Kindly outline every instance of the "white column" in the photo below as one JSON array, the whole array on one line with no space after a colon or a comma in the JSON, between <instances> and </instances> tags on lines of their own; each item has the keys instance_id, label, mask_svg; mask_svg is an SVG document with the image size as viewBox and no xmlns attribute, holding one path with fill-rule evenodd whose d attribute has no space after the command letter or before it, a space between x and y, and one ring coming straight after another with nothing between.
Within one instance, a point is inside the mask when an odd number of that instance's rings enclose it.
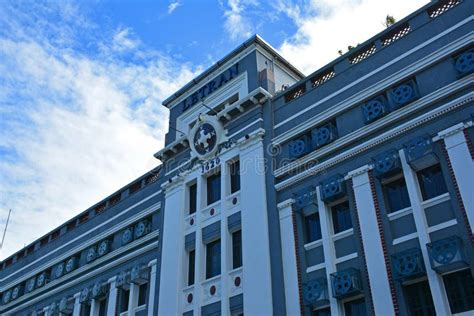
<instances>
[{"instance_id":1,"label":"white column","mask_svg":"<svg viewBox=\"0 0 474 316\"><path fill-rule=\"evenodd\" d=\"M80 316L81 305L80 302L80 296L81 292L74 294L74 301L73 316Z\"/></svg>"},{"instance_id":2,"label":"white column","mask_svg":"<svg viewBox=\"0 0 474 316\"><path fill-rule=\"evenodd\" d=\"M349 173L347 178L352 178L353 187L359 218L360 228L365 255L374 309L376 315L394 315L394 309L387 272L387 262L385 262L381 238L377 220L375 207L368 173L369 169L368 164Z\"/></svg>"},{"instance_id":3,"label":"white column","mask_svg":"<svg viewBox=\"0 0 474 316\"><path fill-rule=\"evenodd\" d=\"M183 284L183 261L185 256L183 227L185 194L182 178L179 179L173 178L173 181L162 186L166 194L162 241L162 249L160 279L159 304L158 306L160 315L176 315L180 314L180 309L182 293L181 288Z\"/></svg>"},{"instance_id":4,"label":"white column","mask_svg":"<svg viewBox=\"0 0 474 316\"><path fill-rule=\"evenodd\" d=\"M437 315L450 315L450 310L445 290L443 284L442 279L434 270L430 268L430 262L426 244L430 242L430 237L428 231L428 226L424 209L422 205L422 196L416 174L407 163L403 148L399 153L411 205L413 211L413 215L417 231L424 262L434 304Z\"/></svg>"},{"instance_id":5,"label":"white column","mask_svg":"<svg viewBox=\"0 0 474 316\"><path fill-rule=\"evenodd\" d=\"M153 316L154 315L154 311L155 301L157 294L156 289L157 267L157 259L153 259L148 263L148 267L150 267L150 277L149 286L150 286L149 290L148 307L148 311L147 315L149 316Z\"/></svg>"},{"instance_id":6,"label":"white column","mask_svg":"<svg viewBox=\"0 0 474 316\"><path fill-rule=\"evenodd\" d=\"M139 285L138 287L138 285L134 283L130 283L129 299L128 306L128 315L130 316L134 316L135 314L135 310L138 304Z\"/></svg>"},{"instance_id":7,"label":"white column","mask_svg":"<svg viewBox=\"0 0 474 316\"><path fill-rule=\"evenodd\" d=\"M117 296L118 292L116 286L116 277L111 277L108 281L110 287L108 297L107 311L107 315L116 315Z\"/></svg>"},{"instance_id":8,"label":"white column","mask_svg":"<svg viewBox=\"0 0 474 316\"><path fill-rule=\"evenodd\" d=\"M49 316L51 315L50 308L49 306L45 307L43 309L44 316Z\"/></svg>"},{"instance_id":9,"label":"white column","mask_svg":"<svg viewBox=\"0 0 474 316\"><path fill-rule=\"evenodd\" d=\"M92 298L91 305L91 310L90 315L93 316L98 316L99 314L99 309L100 305L99 300L93 299Z\"/></svg>"},{"instance_id":10,"label":"white column","mask_svg":"<svg viewBox=\"0 0 474 316\"><path fill-rule=\"evenodd\" d=\"M229 178L228 180L228 166L226 162L223 162L221 166L221 315L230 315L229 301L228 294L228 273L230 265L230 257L231 253L230 248L231 241L230 241L227 223L227 214L226 209L227 205L226 200L227 192L231 190L228 189Z\"/></svg>"},{"instance_id":11,"label":"white column","mask_svg":"<svg viewBox=\"0 0 474 316\"><path fill-rule=\"evenodd\" d=\"M271 315L273 311L270 255L269 244L269 238L265 174L264 150L262 138L265 131L259 130L257 133L240 142L241 190L241 204L243 271L244 293L244 315Z\"/></svg>"},{"instance_id":12,"label":"white column","mask_svg":"<svg viewBox=\"0 0 474 316\"><path fill-rule=\"evenodd\" d=\"M299 315L301 311L299 295L298 278L297 261L295 247L295 241L292 204L294 203L294 199L289 199L278 204L280 225L280 232L283 267L284 286L285 290L286 314L290 316L293 315Z\"/></svg>"},{"instance_id":13,"label":"white column","mask_svg":"<svg viewBox=\"0 0 474 316\"><path fill-rule=\"evenodd\" d=\"M205 259L204 257L205 253L203 244L202 239L202 215L201 210L205 207L207 203L205 186L207 185L206 179L203 176L199 175L196 180L197 182L197 196L196 201L197 205L196 216L196 226L197 228L195 232L196 233L195 248L195 271L194 294L194 300L193 300L195 308L193 314L193 315L200 316L201 314L201 300L202 293L201 288L201 284L204 279L205 267Z\"/></svg>"},{"instance_id":14,"label":"white column","mask_svg":"<svg viewBox=\"0 0 474 316\"><path fill-rule=\"evenodd\" d=\"M325 268L328 285L330 307L331 311L331 315L335 316L344 315L340 304L338 303L337 299L333 297L332 292L332 288L331 279L330 275L336 271L335 260L336 259L335 248L332 238L332 231L333 231L331 227L332 223L330 219L330 211L329 209L321 198L321 188L318 186L316 190L317 196L318 209L320 218L321 231L322 239L323 250L325 262Z\"/></svg>"},{"instance_id":15,"label":"white column","mask_svg":"<svg viewBox=\"0 0 474 316\"><path fill-rule=\"evenodd\" d=\"M447 151L454 173L464 206L472 233L474 229L474 161L472 160L463 130L467 127L465 123L461 123L439 133L438 134L439 138L444 139Z\"/></svg>"}]
</instances>

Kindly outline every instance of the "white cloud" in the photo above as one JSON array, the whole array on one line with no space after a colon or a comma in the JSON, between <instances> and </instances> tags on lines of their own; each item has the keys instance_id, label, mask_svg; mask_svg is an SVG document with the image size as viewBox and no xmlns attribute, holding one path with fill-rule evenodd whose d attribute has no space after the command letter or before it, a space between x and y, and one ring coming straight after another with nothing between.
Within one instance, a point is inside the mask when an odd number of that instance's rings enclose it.
<instances>
[{"instance_id":1,"label":"white cloud","mask_svg":"<svg viewBox=\"0 0 474 316\"><path fill-rule=\"evenodd\" d=\"M228 8L224 12L224 16L225 20L224 24L224 28L227 33L232 41L249 38L255 30L255 28L250 19L246 15L249 8L258 6L259 5L258 1L254 0L229 0L227 4Z\"/></svg>"},{"instance_id":2,"label":"white cloud","mask_svg":"<svg viewBox=\"0 0 474 316\"><path fill-rule=\"evenodd\" d=\"M124 28L122 27L117 30L113 36L112 49L117 52L122 52L136 49L139 45L140 43L139 39L135 38L132 33L130 29L131 28Z\"/></svg>"},{"instance_id":3,"label":"white cloud","mask_svg":"<svg viewBox=\"0 0 474 316\"><path fill-rule=\"evenodd\" d=\"M121 59L111 53L107 56L76 52L70 45L79 45L72 34L64 33L62 45L52 42L50 35L39 32L24 32L29 20L18 13L0 24L14 26L7 30L9 36L0 32L0 137L0 228L3 229L9 208L14 209L1 257L4 258L82 211L153 167L157 162L151 155L162 147L168 121L168 111L161 105L161 101L194 77L196 71L185 65L181 65L157 52L147 52L154 56L135 61ZM124 28L118 31L111 41L105 44L133 51L140 45L130 40L131 30Z\"/></svg>"},{"instance_id":4,"label":"white cloud","mask_svg":"<svg viewBox=\"0 0 474 316\"><path fill-rule=\"evenodd\" d=\"M426 0L313 0L304 4L281 0L275 4L275 8L280 12L285 14L291 18L298 28L294 36L284 41L279 50L288 60L305 73L309 74L338 57L338 50L346 51L349 45L355 46L363 42L384 29L383 22L388 13L399 20L430 1Z\"/></svg>"},{"instance_id":5,"label":"white cloud","mask_svg":"<svg viewBox=\"0 0 474 316\"><path fill-rule=\"evenodd\" d=\"M179 1L175 1L171 2L168 6L168 14L172 14L178 7L182 5L183 4Z\"/></svg>"}]
</instances>

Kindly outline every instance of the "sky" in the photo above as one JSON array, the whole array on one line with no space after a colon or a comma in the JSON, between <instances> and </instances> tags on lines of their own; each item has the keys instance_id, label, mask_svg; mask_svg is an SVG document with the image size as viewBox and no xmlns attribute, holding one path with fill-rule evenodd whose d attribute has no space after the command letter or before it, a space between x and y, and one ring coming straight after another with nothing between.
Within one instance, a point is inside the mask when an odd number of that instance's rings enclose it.
<instances>
[{"instance_id":1,"label":"sky","mask_svg":"<svg viewBox=\"0 0 474 316\"><path fill-rule=\"evenodd\" d=\"M338 57L338 51L363 42L384 29L383 22L387 13L399 20L430 1L423 0L135 0L36 1L0 0L0 234L4 229L9 208L13 210L0 257L1 261L159 164L152 155L163 147L169 112L160 103L181 87L254 34L259 34L288 60L304 73L309 74Z\"/></svg>"}]
</instances>

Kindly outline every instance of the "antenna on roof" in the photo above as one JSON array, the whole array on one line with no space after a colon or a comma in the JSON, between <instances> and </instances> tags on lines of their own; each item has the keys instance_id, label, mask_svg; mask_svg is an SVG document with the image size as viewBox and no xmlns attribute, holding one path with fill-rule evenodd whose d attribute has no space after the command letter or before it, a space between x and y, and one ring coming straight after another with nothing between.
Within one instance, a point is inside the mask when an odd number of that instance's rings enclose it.
<instances>
[{"instance_id":1,"label":"antenna on roof","mask_svg":"<svg viewBox=\"0 0 474 316\"><path fill-rule=\"evenodd\" d=\"M4 241L7 229L9 222L9 220L11 213L12 210L10 208L8 215L5 227L3 234L3 235L0 245L0 251L3 247Z\"/></svg>"}]
</instances>

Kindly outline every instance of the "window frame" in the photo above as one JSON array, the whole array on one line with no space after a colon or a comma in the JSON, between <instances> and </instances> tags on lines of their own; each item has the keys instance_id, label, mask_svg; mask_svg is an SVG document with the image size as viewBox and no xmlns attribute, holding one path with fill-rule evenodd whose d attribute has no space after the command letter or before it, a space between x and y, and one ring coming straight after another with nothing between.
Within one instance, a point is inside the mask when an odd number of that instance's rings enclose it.
<instances>
[{"instance_id":1,"label":"window frame","mask_svg":"<svg viewBox=\"0 0 474 316\"><path fill-rule=\"evenodd\" d=\"M229 172L230 186L230 194L233 194L240 191L241 187L240 159L235 159L229 163L229 169L228 167ZM237 166L237 168L234 167Z\"/></svg>"},{"instance_id":2,"label":"window frame","mask_svg":"<svg viewBox=\"0 0 474 316\"><path fill-rule=\"evenodd\" d=\"M221 181L222 181L221 177L222 175L220 171L218 171L214 173L209 175L206 179L206 200L207 206L211 205L221 200ZM215 189L217 192L212 191Z\"/></svg>"},{"instance_id":3,"label":"window frame","mask_svg":"<svg viewBox=\"0 0 474 316\"><path fill-rule=\"evenodd\" d=\"M417 179L423 202L437 197L448 192L448 188L446 180L444 174L443 169L440 163L438 163L423 169L416 172ZM424 179L423 173L431 170L436 168L438 172L435 179L441 179L443 183L436 183L431 180L433 182L432 187L427 186L425 179L428 179L425 177ZM433 173L429 174L433 176Z\"/></svg>"},{"instance_id":4,"label":"window frame","mask_svg":"<svg viewBox=\"0 0 474 316\"><path fill-rule=\"evenodd\" d=\"M353 229L354 225L352 217L350 204L348 199L344 197L344 199L339 200L332 203L328 206L330 212L330 216L332 224L332 228L333 232L334 235ZM347 208L350 221L350 227L348 228L342 229L340 226L339 221L334 220L339 218L338 217L334 215L335 211L334 208L342 204L347 204Z\"/></svg>"},{"instance_id":5,"label":"window frame","mask_svg":"<svg viewBox=\"0 0 474 316\"><path fill-rule=\"evenodd\" d=\"M407 184L405 179L403 173L400 173L392 177L382 180L381 183L384 201L387 214L393 213L407 208L411 207L410 195L409 194ZM399 197L406 198L405 203L401 203L403 207L397 209L393 206L389 197L388 186L392 185L398 182L402 182L406 185L404 186L406 192L399 193ZM407 196L403 196L404 193Z\"/></svg>"},{"instance_id":6,"label":"window frame","mask_svg":"<svg viewBox=\"0 0 474 316\"><path fill-rule=\"evenodd\" d=\"M221 273L221 262L222 250L221 248L222 246L220 237L206 244L205 251L205 274L206 280L219 276ZM210 254L210 250L217 251ZM213 268L217 268L214 272ZM214 267L214 263L217 265Z\"/></svg>"},{"instance_id":7,"label":"window frame","mask_svg":"<svg viewBox=\"0 0 474 316\"><path fill-rule=\"evenodd\" d=\"M322 239L321 222L319 211L318 211L305 216L304 215L303 221L304 219L305 239L305 244L311 243ZM310 218L316 216L317 216L318 222L317 237L320 237L312 240L311 236L311 231L309 222Z\"/></svg>"},{"instance_id":8,"label":"window frame","mask_svg":"<svg viewBox=\"0 0 474 316\"><path fill-rule=\"evenodd\" d=\"M242 267L243 263L242 252L242 231L240 228L239 230L232 232L231 238L232 240L232 268L235 269ZM237 242L236 240L236 236L238 236ZM236 247L237 249L239 251L236 251Z\"/></svg>"}]
</instances>

